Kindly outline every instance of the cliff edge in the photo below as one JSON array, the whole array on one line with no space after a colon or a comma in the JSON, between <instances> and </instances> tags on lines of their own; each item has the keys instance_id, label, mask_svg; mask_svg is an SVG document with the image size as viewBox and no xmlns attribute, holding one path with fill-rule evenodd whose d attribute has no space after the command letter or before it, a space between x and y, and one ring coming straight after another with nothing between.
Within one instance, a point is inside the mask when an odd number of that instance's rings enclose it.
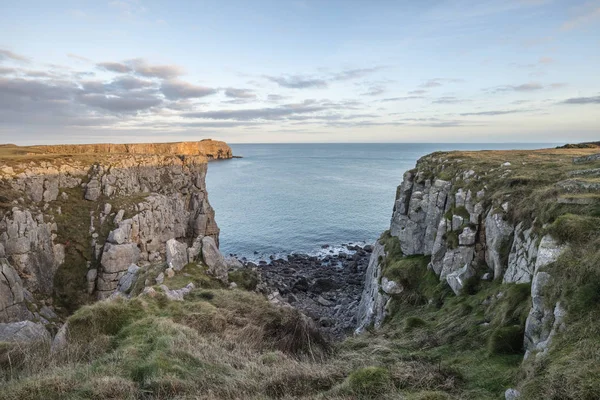
<instances>
[{"instance_id":1,"label":"cliff edge","mask_svg":"<svg viewBox=\"0 0 600 400\"><path fill-rule=\"evenodd\" d=\"M522 390L526 398L585 398L590 392L584 386L585 367L577 367L579 377L569 376L571 388L549 388L575 359L585 366L599 355L592 344L599 327L596 321L592 328L580 321L597 319L598 313L595 294L600 286L600 273L597 268L600 218L600 156L596 147L567 148L524 151L438 152L421 158L414 169L406 172L398 188L389 229L375 245L367 273L367 279L359 307L357 334L373 328L397 331L399 323L413 336L407 341L414 342L414 327L432 336L420 346L443 349L451 354L473 354L473 366L483 359L492 367L495 357L511 355L525 361L519 389L507 388L507 398L515 398ZM573 339L587 331L589 337ZM509 372L517 374L518 365ZM507 372L499 367L498 374Z\"/></svg>"},{"instance_id":2,"label":"cliff edge","mask_svg":"<svg viewBox=\"0 0 600 400\"><path fill-rule=\"evenodd\" d=\"M0 147L0 277L0 324L27 320L43 324L52 331L56 329L62 318L83 304L110 296L117 291L127 295L139 277L143 277L152 269L153 278L143 278L137 285L155 284L154 277L167 268L178 270L199 258L203 246L217 248L219 231L206 189L205 178L209 159L232 158L231 149L223 142L205 140L197 142L138 144L61 145L24 147L5 145Z\"/></svg>"}]
</instances>

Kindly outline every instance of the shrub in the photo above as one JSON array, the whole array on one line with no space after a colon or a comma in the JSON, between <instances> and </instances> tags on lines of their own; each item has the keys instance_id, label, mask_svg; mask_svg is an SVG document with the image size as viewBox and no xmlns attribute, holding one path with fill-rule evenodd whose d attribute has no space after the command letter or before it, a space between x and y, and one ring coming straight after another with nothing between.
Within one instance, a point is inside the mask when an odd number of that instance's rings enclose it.
<instances>
[{"instance_id":1,"label":"shrub","mask_svg":"<svg viewBox=\"0 0 600 400\"><path fill-rule=\"evenodd\" d=\"M242 268L229 273L229 281L236 283L240 287L247 290L251 291L255 290L259 282L259 280L256 272L250 269L246 268Z\"/></svg>"},{"instance_id":2,"label":"shrub","mask_svg":"<svg viewBox=\"0 0 600 400\"><path fill-rule=\"evenodd\" d=\"M354 371L350 374L347 380L348 386L352 393L363 397L360 398L370 397L372 398L377 397L389 391L392 387L392 383L389 371L384 368L371 366Z\"/></svg>"},{"instance_id":3,"label":"shrub","mask_svg":"<svg viewBox=\"0 0 600 400\"><path fill-rule=\"evenodd\" d=\"M488 350L490 355L497 354L517 354L522 352L523 348L524 332L521 326L517 325L512 325L514 326L501 327L494 330L488 340Z\"/></svg>"}]
</instances>

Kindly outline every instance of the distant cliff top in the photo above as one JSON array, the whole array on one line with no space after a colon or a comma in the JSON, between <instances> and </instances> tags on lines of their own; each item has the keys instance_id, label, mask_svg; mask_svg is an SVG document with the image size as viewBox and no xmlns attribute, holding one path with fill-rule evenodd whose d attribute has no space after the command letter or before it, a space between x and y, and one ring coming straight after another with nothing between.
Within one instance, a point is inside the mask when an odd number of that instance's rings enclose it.
<instances>
[{"instance_id":1,"label":"distant cliff top","mask_svg":"<svg viewBox=\"0 0 600 400\"><path fill-rule=\"evenodd\" d=\"M75 144L30 146L0 145L0 158L7 157L18 157L40 155L72 155L95 154L121 154L156 155L160 154L171 155L205 156L209 159L225 159L232 158L232 150L225 142L208 139L199 141L189 142L155 143L115 144L108 143L98 144Z\"/></svg>"}]
</instances>

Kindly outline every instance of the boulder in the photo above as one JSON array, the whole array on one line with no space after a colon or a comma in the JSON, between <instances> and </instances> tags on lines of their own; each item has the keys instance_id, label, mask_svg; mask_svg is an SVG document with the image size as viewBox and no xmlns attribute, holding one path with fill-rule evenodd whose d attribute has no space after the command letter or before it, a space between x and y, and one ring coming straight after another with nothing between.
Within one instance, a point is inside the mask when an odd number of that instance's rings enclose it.
<instances>
[{"instance_id":1,"label":"boulder","mask_svg":"<svg viewBox=\"0 0 600 400\"><path fill-rule=\"evenodd\" d=\"M399 284L394 281L389 279L385 277L382 277L381 282L381 289L386 293L391 295L394 294L398 294L402 292L404 288Z\"/></svg>"},{"instance_id":2,"label":"boulder","mask_svg":"<svg viewBox=\"0 0 600 400\"><path fill-rule=\"evenodd\" d=\"M117 290L122 293L127 294L129 293L134 283L136 282L140 267L134 264L129 266L127 271L120 279L117 286Z\"/></svg>"},{"instance_id":3,"label":"boulder","mask_svg":"<svg viewBox=\"0 0 600 400\"><path fill-rule=\"evenodd\" d=\"M169 267L176 271L180 271L188 262L188 248L187 244L179 242L175 239L169 239L166 244L166 253L167 263Z\"/></svg>"},{"instance_id":4,"label":"boulder","mask_svg":"<svg viewBox=\"0 0 600 400\"><path fill-rule=\"evenodd\" d=\"M0 323L0 342L50 342L51 338L50 334L42 324L29 321L19 321L21 322L4 323Z\"/></svg>"},{"instance_id":5,"label":"boulder","mask_svg":"<svg viewBox=\"0 0 600 400\"><path fill-rule=\"evenodd\" d=\"M228 267L213 238L209 236L205 236L202 240L202 255L204 263L208 266L208 273L225 283L228 281Z\"/></svg>"},{"instance_id":6,"label":"boulder","mask_svg":"<svg viewBox=\"0 0 600 400\"><path fill-rule=\"evenodd\" d=\"M453 291L456 295L460 295L464 286L466 281L470 278L475 275L475 271L470 265L470 263L467 263L461 268L451 273L446 276L446 280L449 285Z\"/></svg>"}]
</instances>

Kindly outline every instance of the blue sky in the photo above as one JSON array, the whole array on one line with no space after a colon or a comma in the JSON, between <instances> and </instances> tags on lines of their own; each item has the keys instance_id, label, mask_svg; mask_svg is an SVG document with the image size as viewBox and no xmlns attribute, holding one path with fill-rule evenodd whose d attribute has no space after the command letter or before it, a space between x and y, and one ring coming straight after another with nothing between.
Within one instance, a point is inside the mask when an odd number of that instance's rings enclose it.
<instances>
[{"instance_id":1,"label":"blue sky","mask_svg":"<svg viewBox=\"0 0 600 400\"><path fill-rule=\"evenodd\" d=\"M475 1L449 0L398 1L317 0L291 1L170 1L118 0L26 1L0 4L0 141L21 144L192 140L207 137L234 142L570 142L600 139L600 1L521 0Z\"/></svg>"}]
</instances>

